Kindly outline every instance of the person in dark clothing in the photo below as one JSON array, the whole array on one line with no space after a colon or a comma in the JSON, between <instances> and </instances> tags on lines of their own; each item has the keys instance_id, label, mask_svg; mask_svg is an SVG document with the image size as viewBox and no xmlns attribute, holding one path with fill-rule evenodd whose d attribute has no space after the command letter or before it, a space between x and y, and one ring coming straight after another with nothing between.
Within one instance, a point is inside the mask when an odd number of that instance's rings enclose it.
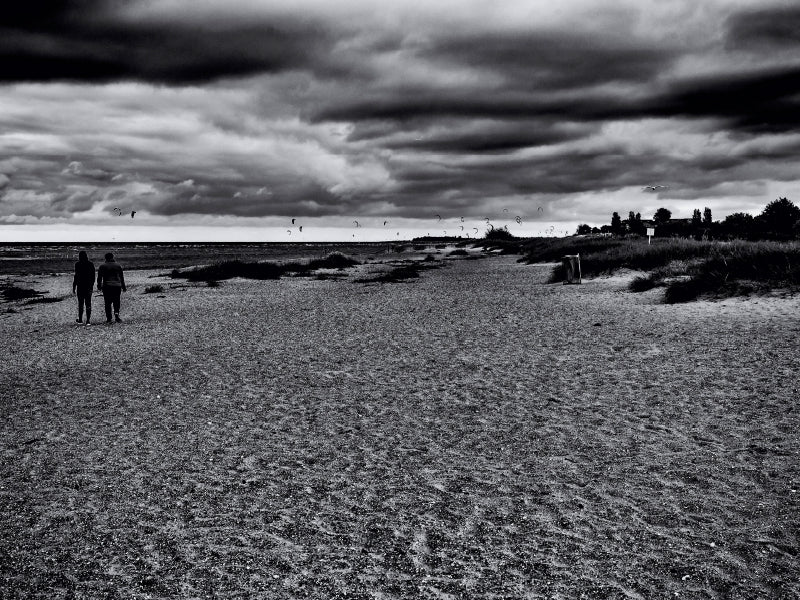
<instances>
[{"instance_id":1,"label":"person in dark clothing","mask_svg":"<svg viewBox=\"0 0 800 600\"><path fill-rule=\"evenodd\" d=\"M103 292L105 307L106 319L106 323L112 323L111 316L111 310L113 305L116 322L123 322L119 315L120 309L120 296L126 289L122 267L115 261L113 253L110 252L105 254L105 262L98 267L97 288Z\"/></svg>"},{"instance_id":2,"label":"person in dark clothing","mask_svg":"<svg viewBox=\"0 0 800 600\"><path fill-rule=\"evenodd\" d=\"M77 295L79 316L76 320L77 323L82 323L84 308L86 309L86 325L89 325L91 314L91 302L95 279L95 267L93 262L88 260L87 252L83 251L79 251L79 260L75 264L75 272L73 282L73 295Z\"/></svg>"}]
</instances>

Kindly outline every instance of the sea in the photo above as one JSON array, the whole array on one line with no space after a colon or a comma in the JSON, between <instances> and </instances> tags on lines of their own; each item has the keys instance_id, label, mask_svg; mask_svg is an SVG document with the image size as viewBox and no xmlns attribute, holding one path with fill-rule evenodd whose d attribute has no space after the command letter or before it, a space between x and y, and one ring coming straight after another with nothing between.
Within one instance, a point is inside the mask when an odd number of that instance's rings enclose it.
<instances>
[{"instance_id":1,"label":"sea","mask_svg":"<svg viewBox=\"0 0 800 600\"><path fill-rule=\"evenodd\" d=\"M334 252L339 252L361 261L371 257L408 251L423 251L430 246L447 242L436 238L431 238L402 243L378 242L260 243L13 243L0 243L0 275L32 275L71 272L81 250L86 251L90 259L96 264L103 263L106 252L112 252L119 263L126 269L174 269L232 260L248 262L259 261L287 262L323 258Z\"/></svg>"}]
</instances>

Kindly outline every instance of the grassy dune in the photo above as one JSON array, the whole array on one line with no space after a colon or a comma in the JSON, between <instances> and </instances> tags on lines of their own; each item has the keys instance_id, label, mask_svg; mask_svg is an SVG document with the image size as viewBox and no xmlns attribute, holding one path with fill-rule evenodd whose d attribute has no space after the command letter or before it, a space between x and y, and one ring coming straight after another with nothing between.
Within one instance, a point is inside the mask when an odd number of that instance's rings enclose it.
<instances>
[{"instance_id":1,"label":"grassy dune","mask_svg":"<svg viewBox=\"0 0 800 600\"><path fill-rule=\"evenodd\" d=\"M629 289L635 293L658 287L665 287L664 301L668 303L685 302L708 296L727 297L784 288L796 288L800 282L800 245L796 242L746 241L738 240L729 242L701 241L686 239L670 239L656 240L651 244L640 238L568 238L556 241L536 240L527 245L522 261L529 263L559 261L565 254L580 254L582 274L586 277L609 274L622 269L645 271L647 275L635 278ZM559 265L552 271L551 282L563 281L565 277L564 269Z\"/></svg>"}]
</instances>

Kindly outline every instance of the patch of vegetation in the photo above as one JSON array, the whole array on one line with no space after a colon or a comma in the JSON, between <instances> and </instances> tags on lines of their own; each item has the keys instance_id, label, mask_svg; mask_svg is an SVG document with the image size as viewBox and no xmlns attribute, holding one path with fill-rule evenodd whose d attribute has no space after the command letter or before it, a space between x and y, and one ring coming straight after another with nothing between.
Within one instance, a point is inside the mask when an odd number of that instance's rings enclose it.
<instances>
[{"instance_id":1,"label":"patch of vegetation","mask_svg":"<svg viewBox=\"0 0 800 600\"><path fill-rule=\"evenodd\" d=\"M6 287L2 290L2 294L4 301L9 302L41 297L46 292L41 292L31 289L22 288L12 285Z\"/></svg>"},{"instance_id":2,"label":"patch of vegetation","mask_svg":"<svg viewBox=\"0 0 800 600\"><path fill-rule=\"evenodd\" d=\"M517 239L514 235L510 233L507 229L503 228L494 228L486 231L484 238L487 241L511 241Z\"/></svg>"},{"instance_id":3,"label":"patch of vegetation","mask_svg":"<svg viewBox=\"0 0 800 600\"><path fill-rule=\"evenodd\" d=\"M651 274L644 276L637 276L629 283L629 290L632 292L641 293L653 289L659 285L659 277L655 274Z\"/></svg>"},{"instance_id":4,"label":"patch of vegetation","mask_svg":"<svg viewBox=\"0 0 800 600\"><path fill-rule=\"evenodd\" d=\"M450 256L467 256L470 254L466 250L462 248L459 248L452 251L447 255Z\"/></svg>"},{"instance_id":5,"label":"patch of vegetation","mask_svg":"<svg viewBox=\"0 0 800 600\"><path fill-rule=\"evenodd\" d=\"M243 262L239 260L225 261L206 266L184 271L176 269L172 271L171 278L184 278L192 282L206 281L220 281L237 277L261 280L277 279L288 274L305 275L319 269L343 269L359 264L357 261L338 252L334 252L324 258L312 260L306 263L293 262L282 265L270 262Z\"/></svg>"},{"instance_id":6,"label":"patch of vegetation","mask_svg":"<svg viewBox=\"0 0 800 600\"><path fill-rule=\"evenodd\" d=\"M217 288L221 286L220 285L219 281L215 280L211 280L207 281L207 287L213 288Z\"/></svg>"},{"instance_id":7,"label":"patch of vegetation","mask_svg":"<svg viewBox=\"0 0 800 600\"><path fill-rule=\"evenodd\" d=\"M438 266L428 265L418 261L396 267L389 271L372 278L365 278L356 281L360 283L395 283L417 278L420 276L420 272L426 270L434 268L438 268Z\"/></svg>"},{"instance_id":8,"label":"patch of vegetation","mask_svg":"<svg viewBox=\"0 0 800 600\"><path fill-rule=\"evenodd\" d=\"M153 285L149 286L146 286L144 292L146 294L159 293L163 293L164 289L162 285Z\"/></svg>"},{"instance_id":9,"label":"patch of vegetation","mask_svg":"<svg viewBox=\"0 0 800 600\"><path fill-rule=\"evenodd\" d=\"M599 239L573 238L569 240L553 240L548 248L540 240L532 244L523 260L527 262L543 262L560 261L552 271L550 282L554 283L565 280L565 273L560 262L562 256L569 254L580 254L582 275L588 277L611 273L623 269L645 271L648 275L636 277L629 286L630 291L641 292L661 285L666 288L664 301L668 303L691 301L702 296L728 297L748 294L754 291L775 288L795 288L800 286L800 245L795 242L778 242L772 241L750 242L739 240L728 242L710 241L676 238L660 240L650 245L645 240L637 238L605 238Z\"/></svg>"}]
</instances>

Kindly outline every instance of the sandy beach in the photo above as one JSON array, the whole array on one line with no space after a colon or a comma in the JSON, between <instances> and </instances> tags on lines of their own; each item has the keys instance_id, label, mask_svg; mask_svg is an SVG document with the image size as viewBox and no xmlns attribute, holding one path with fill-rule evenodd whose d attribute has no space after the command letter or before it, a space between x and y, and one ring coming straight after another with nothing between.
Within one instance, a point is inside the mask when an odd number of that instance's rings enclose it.
<instances>
[{"instance_id":1,"label":"sandy beach","mask_svg":"<svg viewBox=\"0 0 800 600\"><path fill-rule=\"evenodd\" d=\"M636 295L625 290L629 275L585 280L582 285L545 284L552 266L519 264L513 255L470 260L440 257L444 265L402 284L366 284L353 281L383 267L363 264L343 279L284 278L276 281L229 280L216 289L157 276L159 271L129 271L121 324L102 326L102 298L94 298L94 326L77 326L73 299L0 315L0 334L6 347L0 365L0 486L0 598L437 598L800 598L800 411L798 405L800 298L776 296L671 305L658 304L660 289ZM55 295L70 293L71 274L24 280ZM164 294L143 294L146 285L163 284Z\"/></svg>"}]
</instances>

